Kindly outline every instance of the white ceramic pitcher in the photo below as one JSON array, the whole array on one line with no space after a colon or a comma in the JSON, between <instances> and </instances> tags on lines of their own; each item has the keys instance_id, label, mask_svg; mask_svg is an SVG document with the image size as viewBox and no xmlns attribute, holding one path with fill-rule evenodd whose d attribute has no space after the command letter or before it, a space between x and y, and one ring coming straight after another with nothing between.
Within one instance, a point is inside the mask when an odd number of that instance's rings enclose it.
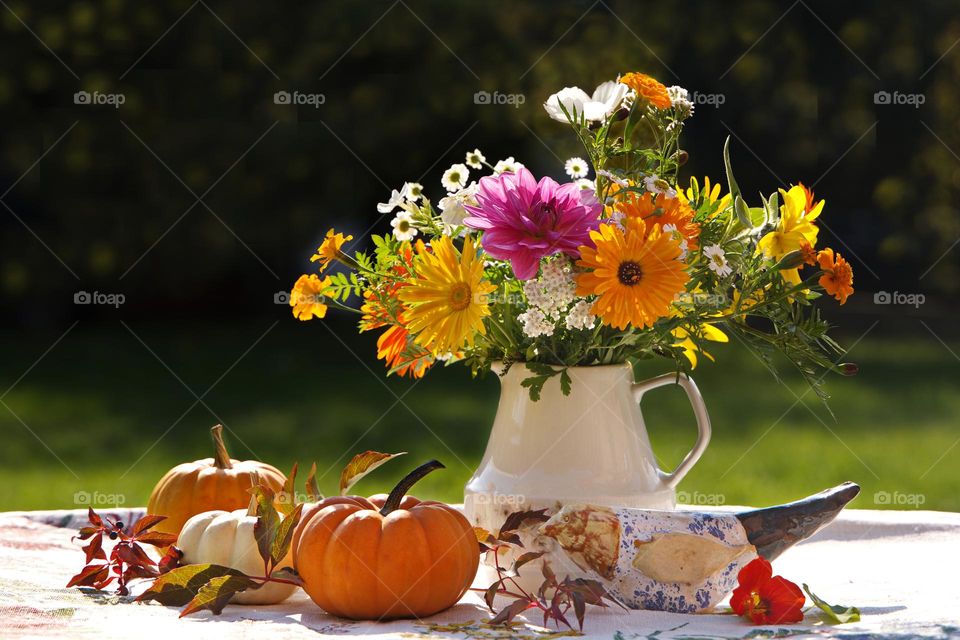
<instances>
[{"instance_id":1,"label":"white ceramic pitcher","mask_svg":"<svg viewBox=\"0 0 960 640\"><path fill-rule=\"evenodd\" d=\"M694 381L684 375L668 374L635 383L630 364L569 368L572 385L571 394L563 396L557 376L543 386L540 401L532 401L520 381L532 375L524 364L517 363L501 377L501 395L498 410L483 459L465 489L465 514L471 523L496 533L509 513L522 510L546 508L549 516L565 504L587 503L640 508L675 509L675 487L703 454L712 433L707 410ZM678 383L686 392L694 411L698 428L697 442L679 465L670 473L660 469L653 453L640 409L640 401L649 390ZM561 554L546 556L559 577L584 575ZM528 550L555 550L553 540L532 534L522 537ZM541 581L539 567L526 572Z\"/></svg>"}]
</instances>

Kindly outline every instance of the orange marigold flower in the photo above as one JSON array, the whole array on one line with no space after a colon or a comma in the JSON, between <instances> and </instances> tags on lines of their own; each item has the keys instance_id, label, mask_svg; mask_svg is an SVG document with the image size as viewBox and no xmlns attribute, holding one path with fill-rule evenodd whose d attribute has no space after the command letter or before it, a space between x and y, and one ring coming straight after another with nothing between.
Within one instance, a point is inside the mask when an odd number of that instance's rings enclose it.
<instances>
[{"instance_id":1,"label":"orange marigold flower","mask_svg":"<svg viewBox=\"0 0 960 640\"><path fill-rule=\"evenodd\" d=\"M846 260L830 248L826 248L817 253L817 260L824 273L819 279L819 283L827 293L835 297L843 305L850 294L854 293L852 268Z\"/></svg>"},{"instance_id":2,"label":"orange marigold flower","mask_svg":"<svg viewBox=\"0 0 960 640\"><path fill-rule=\"evenodd\" d=\"M319 270L322 272L328 265L332 261L338 258L342 247L345 243L353 239L352 235L345 236L341 233L336 233L333 228L329 229L323 242L316 252L310 259L311 262L319 262Z\"/></svg>"},{"instance_id":3,"label":"orange marigold flower","mask_svg":"<svg viewBox=\"0 0 960 640\"><path fill-rule=\"evenodd\" d=\"M662 230L666 225L672 225L687 243L687 249L692 252L697 250L699 246L700 225L694 221L694 211L687 203L678 198L669 198L662 194L647 193L642 195L633 197L616 205L617 209L629 218L638 218L644 220L649 227L655 224L660 225Z\"/></svg>"},{"instance_id":4,"label":"orange marigold flower","mask_svg":"<svg viewBox=\"0 0 960 640\"><path fill-rule=\"evenodd\" d=\"M289 302L294 316L303 321L307 321L314 317L324 318L328 309L322 292L331 284L330 278L326 277L321 280L316 274L304 274L296 281L291 292Z\"/></svg>"},{"instance_id":5,"label":"orange marigold flower","mask_svg":"<svg viewBox=\"0 0 960 640\"><path fill-rule=\"evenodd\" d=\"M651 77L645 74L637 72L630 72L620 77L619 82L627 86L636 92L638 98L646 100L658 109L668 109L672 104L666 88L663 84Z\"/></svg>"},{"instance_id":6,"label":"orange marigold flower","mask_svg":"<svg viewBox=\"0 0 960 640\"><path fill-rule=\"evenodd\" d=\"M812 266L817 265L817 252L809 242L801 241L800 246L801 257L804 264Z\"/></svg>"}]
</instances>

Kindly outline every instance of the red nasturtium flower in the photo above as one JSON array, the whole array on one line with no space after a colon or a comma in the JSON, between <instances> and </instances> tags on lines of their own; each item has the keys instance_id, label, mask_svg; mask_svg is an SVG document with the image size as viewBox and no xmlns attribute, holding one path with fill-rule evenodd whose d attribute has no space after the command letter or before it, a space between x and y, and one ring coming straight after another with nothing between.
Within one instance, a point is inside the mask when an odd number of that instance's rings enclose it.
<instances>
[{"instance_id":1,"label":"red nasturtium flower","mask_svg":"<svg viewBox=\"0 0 960 640\"><path fill-rule=\"evenodd\" d=\"M803 618L802 608L805 602L805 596L797 585L780 576L773 576L771 563L762 557L758 557L742 568L738 575L738 585L731 596L730 605L736 614L750 619L753 623L759 625L801 622Z\"/></svg>"}]
</instances>

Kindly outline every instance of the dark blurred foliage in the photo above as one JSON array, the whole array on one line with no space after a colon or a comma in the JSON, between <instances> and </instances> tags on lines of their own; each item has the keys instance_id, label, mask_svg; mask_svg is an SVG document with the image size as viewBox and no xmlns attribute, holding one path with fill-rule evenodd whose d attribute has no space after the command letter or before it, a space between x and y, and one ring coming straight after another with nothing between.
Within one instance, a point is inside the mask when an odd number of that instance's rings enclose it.
<instances>
[{"instance_id":1,"label":"dark blurred foliage","mask_svg":"<svg viewBox=\"0 0 960 640\"><path fill-rule=\"evenodd\" d=\"M78 314L71 297L77 289L125 293L128 313L167 317L274 312L273 296L309 267L307 259L327 227L334 225L360 236L379 219L375 205L406 180L420 179L436 199L442 170L478 146L492 162L511 154L538 173L562 174L562 159L580 153L572 134L546 117L540 105L551 92L570 84L587 89L626 70L640 70L700 93L723 93L723 106L700 105L686 132L690 175L722 177L721 147L732 134L734 165L746 193L771 192L779 181L812 183L827 202L823 240L849 256L861 291L901 289L948 296L960 289L960 246L923 274L960 236L960 134L957 90L960 71L960 22L956 1L659 2L451 1L253 3L11 0L0 14L0 106L3 124L0 193L23 176L2 200L12 211L1 207L0 288L8 322L38 325ZM73 104L73 93L80 90L123 93L121 108ZM274 104L273 93L280 90L325 94L320 108ZM474 104L477 90L525 94L522 107ZM925 94L921 108L873 103L880 90Z\"/></svg>"}]
</instances>

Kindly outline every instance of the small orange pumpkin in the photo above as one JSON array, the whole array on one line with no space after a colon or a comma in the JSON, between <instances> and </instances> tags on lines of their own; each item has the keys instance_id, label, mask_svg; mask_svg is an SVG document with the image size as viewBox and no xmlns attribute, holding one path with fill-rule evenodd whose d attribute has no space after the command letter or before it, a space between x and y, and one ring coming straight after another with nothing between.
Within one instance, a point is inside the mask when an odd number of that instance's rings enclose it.
<instances>
[{"instance_id":1,"label":"small orange pumpkin","mask_svg":"<svg viewBox=\"0 0 960 640\"><path fill-rule=\"evenodd\" d=\"M389 495L367 498L352 496L329 498L306 508L292 542L295 567L306 591L317 605L329 613L347 618L376 620L428 616L448 608L460 599L473 582L479 563L479 546L473 528L462 514L446 504L418 499L404 494L419 479L443 465L435 460L419 467L399 482Z\"/></svg>"},{"instance_id":2,"label":"small orange pumpkin","mask_svg":"<svg viewBox=\"0 0 960 640\"><path fill-rule=\"evenodd\" d=\"M223 441L222 426L218 424L211 429L216 451L215 457L203 459L178 465L166 473L155 487L149 499L147 510L149 514L163 515L168 518L155 526L154 530L178 535L186 521L196 514L215 510L232 511L245 508L250 500L249 488L259 483L267 486L275 492L280 492L286 480L284 474L271 465L257 461L240 461L231 459Z\"/></svg>"}]
</instances>

